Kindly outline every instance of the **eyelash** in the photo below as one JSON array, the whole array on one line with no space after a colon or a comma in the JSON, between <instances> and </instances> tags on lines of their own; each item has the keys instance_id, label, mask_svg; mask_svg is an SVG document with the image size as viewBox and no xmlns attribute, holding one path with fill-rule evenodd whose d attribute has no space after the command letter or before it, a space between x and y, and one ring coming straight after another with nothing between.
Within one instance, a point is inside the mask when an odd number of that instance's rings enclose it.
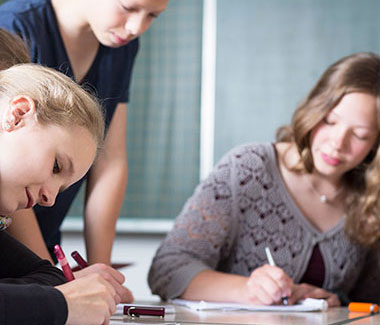
<instances>
[{"instance_id":1,"label":"eyelash","mask_svg":"<svg viewBox=\"0 0 380 325\"><path fill-rule=\"evenodd\" d=\"M365 141L369 139L368 138L367 136L362 137L364 136L360 136L355 134L354 135L357 139L361 141Z\"/></svg>"},{"instance_id":2,"label":"eyelash","mask_svg":"<svg viewBox=\"0 0 380 325\"><path fill-rule=\"evenodd\" d=\"M129 12L133 12L137 10L133 8L129 8L122 5L123 6L121 6L123 10ZM148 15L153 19L158 17L158 15L156 14L155 14L152 13Z\"/></svg>"},{"instance_id":3,"label":"eyelash","mask_svg":"<svg viewBox=\"0 0 380 325\"><path fill-rule=\"evenodd\" d=\"M130 12L134 10L133 8L129 8L122 5L123 6L121 6L123 10Z\"/></svg>"},{"instance_id":4,"label":"eyelash","mask_svg":"<svg viewBox=\"0 0 380 325\"><path fill-rule=\"evenodd\" d=\"M332 125L335 123L333 122L328 121L326 117L323 119L323 122L328 125Z\"/></svg>"},{"instance_id":5,"label":"eyelash","mask_svg":"<svg viewBox=\"0 0 380 325\"><path fill-rule=\"evenodd\" d=\"M56 158L54 164L53 169L53 173L56 174L60 172L61 170L61 168L59 164L57 159Z\"/></svg>"}]
</instances>

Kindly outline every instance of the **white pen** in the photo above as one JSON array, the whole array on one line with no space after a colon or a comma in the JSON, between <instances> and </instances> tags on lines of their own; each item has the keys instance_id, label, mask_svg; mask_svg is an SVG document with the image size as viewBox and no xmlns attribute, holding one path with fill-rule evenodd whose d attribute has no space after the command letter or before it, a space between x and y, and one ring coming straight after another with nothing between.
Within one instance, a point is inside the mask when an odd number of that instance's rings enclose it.
<instances>
[{"instance_id":1,"label":"white pen","mask_svg":"<svg viewBox=\"0 0 380 325\"><path fill-rule=\"evenodd\" d=\"M269 247L265 247L265 251L269 264L269 265L274 266L276 266L270 250ZM288 305L288 297L284 296L286 297L282 297L283 306L284 305Z\"/></svg>"}]
</instances>

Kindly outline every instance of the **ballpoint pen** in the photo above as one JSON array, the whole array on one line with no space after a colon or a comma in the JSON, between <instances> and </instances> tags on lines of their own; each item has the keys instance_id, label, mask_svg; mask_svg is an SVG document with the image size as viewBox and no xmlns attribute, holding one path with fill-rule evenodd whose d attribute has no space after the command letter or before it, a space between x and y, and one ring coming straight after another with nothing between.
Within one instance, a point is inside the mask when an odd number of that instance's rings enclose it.
<instances>
[{"instance_id":1,"label":"ballpoint pen","mask_svg":"<svg viewBox=\"0 0 380 325\"><path fill-rule=\"evenodd\" d=\"M265 247L265 251L268 261L271 266L276 266L270 250L269 247ZM288 298L289 297L286 296L282 297L283 306L284 305L288 305Z\"/></svg>"}]
</instances>

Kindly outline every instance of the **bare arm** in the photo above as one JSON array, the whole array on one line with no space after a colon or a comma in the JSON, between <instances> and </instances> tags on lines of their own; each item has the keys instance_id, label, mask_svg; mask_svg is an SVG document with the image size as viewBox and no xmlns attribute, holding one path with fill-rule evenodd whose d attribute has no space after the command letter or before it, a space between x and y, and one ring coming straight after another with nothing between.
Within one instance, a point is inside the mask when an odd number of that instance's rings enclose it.
<instances>
[{"instance_id":1,"label":"bare arm","mask_svg":"<svg viewBox=\"0 0 380 325\"><path fill-rule=\"evenodd\" d=\"M245 300L242 294L241 289L245 284L249 278L243 276L224 273L212 270L204 270L197 274L192 280L181 296L181 298L191 300L225 301L236 302L241 302Z\"/></svg>"},{"instance_id":2,"label":"bare arm","mask_svg":"<svg viewBox=\"0 0 380 325\"><path fill-rule=\"evenodd\" d=\"M42 236L41 230L40 229L33 209L28 209L26 210L20 210L14 213L12 217L12 223L8 230L11 235L21 242L41 258L48 260L54 265Z\"/></svg>"},{"instance_id":3,"label":"bare arm","mask_svg":"<svg viewBox=\"0 0 380 325\"><path fill-rule=\"evenodd\" d=\"M233 274L229 274L211 270L205 270L198 273L191 281L181 296L182 298L192 300L226 301L249 304L264 305L279 304L282 297L290 295L293 282L280 267L264 265L255 269L249 277Z\"/></svg>"},{"instance_id":4,"label":"bare arm","mask_svg":"<svg viewBox=\"0 0 380 325\"><path fill-rule=\"evenodd\" d=\"M85 237L88 262L92 264L100 262L110 264L110 259L115 233L115 226L120 211L126 188L127 182L127 170L126 135L127 111L127 104L118 104L116 109L106 136L104 147L100 152L88 178L87 184L85 209L84 213L85 221Z\"/></svg>"}]
</instances>

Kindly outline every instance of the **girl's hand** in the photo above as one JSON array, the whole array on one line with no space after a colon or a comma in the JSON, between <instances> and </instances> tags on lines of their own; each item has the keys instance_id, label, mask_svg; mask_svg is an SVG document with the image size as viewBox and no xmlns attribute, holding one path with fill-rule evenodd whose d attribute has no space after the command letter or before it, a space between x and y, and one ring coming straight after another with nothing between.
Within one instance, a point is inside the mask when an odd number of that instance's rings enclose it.
<instances>
[{"instance_id":1,"label":"girl's hand","mask_svg":"<svg viewBox=\"0 0 380 325\"><path fill-rule=\"evenodd\" d=\"M276 266L265 265L254 270L246 283L245 292L249 303L260 305L269 305L281 303L283 297L291 295L291 289L293 285L293 280L280 268Z\"/></svg>"},{"instance_id":2,"label":"girl's hand","mask_svg":"<svg viewBox=\"0 0 380 325\"><path fill-rule=\"evenodd\" d=\"M116 310L117 301L121 299L111 284L98 274L91 274L89 275L72 281L56 287L55 288L62 292L66 300L68 308L68 315L67 324L79 324L83 325L92 324L109 324L110 317Z\"/></svg>"},{"instance_id":3,"label":"girl's hand","mask_svg":"<svg viewBox=\"0 0 380 325\"><path fill-rule=\"evenodd\" d=\"M112 285L121 301L117 301L116 303L131 303L134 299L132 294L130 290L121 285L124 283L125 279L124 275L120 272L113 268L105 264L101 263L96 263L74 273L76 279L84 277L90 274L98 274L104 278L108 282Z\"/></svg>"},{"instance_id":4,"label":"girl's hand","mask_svg":"<svg viewBox=\"0 0 380 325\"><path fill-rule=\"evenodd\" d=\"M326 290L306 283L298 284L293 286L292 290L292 294L289 298L289 304L295 304L299 300L307 298L324 299L327 301L329 307L336 307L341 305L340 301L337 295Z\"/></svg>"}]
</instances>

